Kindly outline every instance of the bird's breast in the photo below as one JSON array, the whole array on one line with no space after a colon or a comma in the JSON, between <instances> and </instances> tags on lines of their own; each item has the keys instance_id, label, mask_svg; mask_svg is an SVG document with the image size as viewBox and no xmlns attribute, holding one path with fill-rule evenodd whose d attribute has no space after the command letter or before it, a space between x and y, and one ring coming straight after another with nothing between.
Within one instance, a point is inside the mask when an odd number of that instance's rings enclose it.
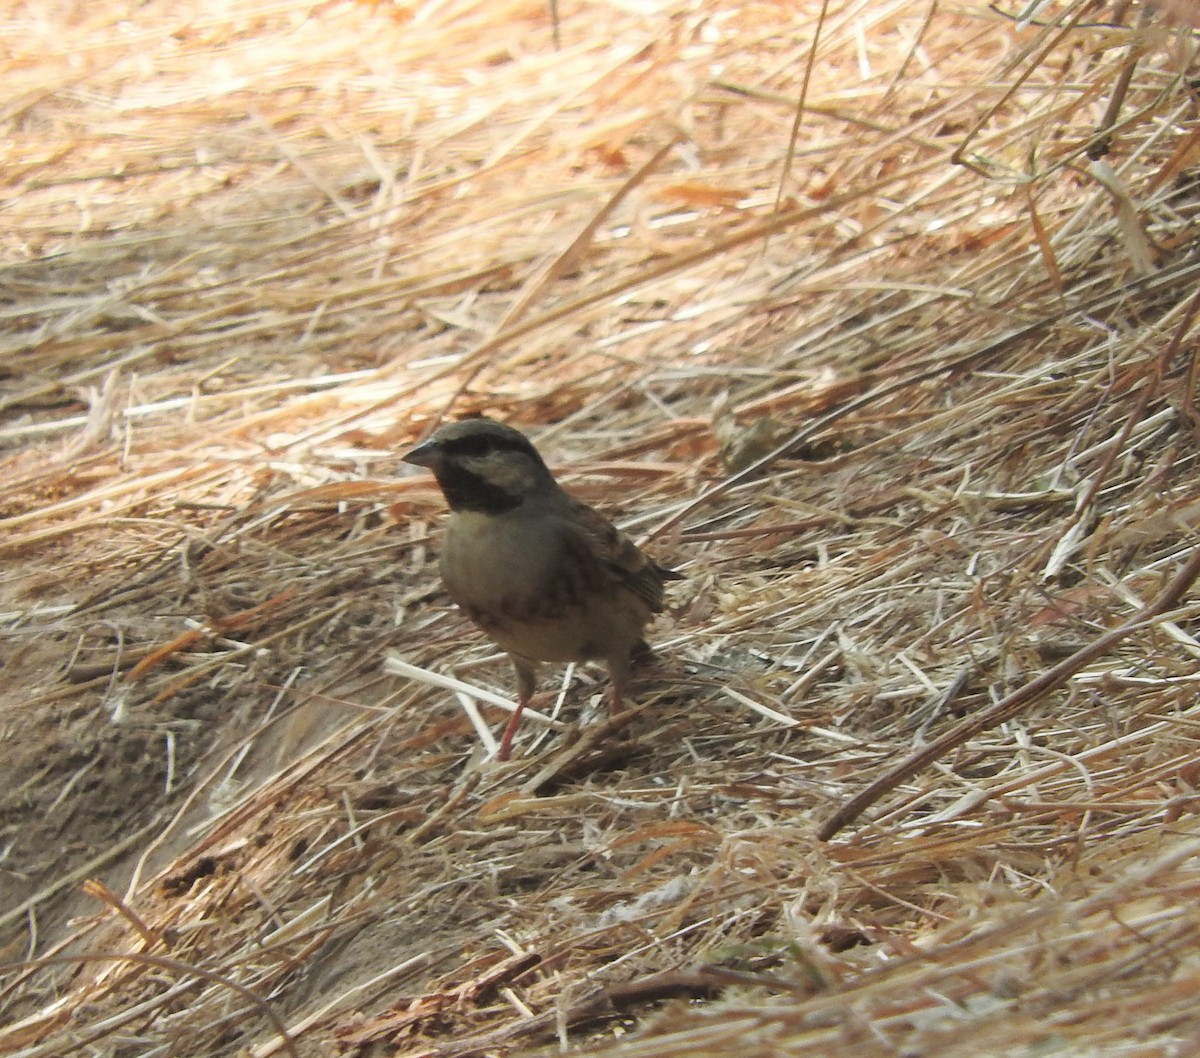
<instances>
[{"instance_id":1,"label":"bird's breast","mask_svg":"<svg viewBox=\"0 0 1200 1058\"><path fill-rule=\"evenodd\" d=\"M528 609L543 595L553 576L548 550L537 526L526 521L472 512L454 514L448 526L441 557L441 570L447 589L456 602L468 609L500 612L510 609Z\"/></svg>"},{"instance_id":2,"label":"bird's breast","mask_svg":"<svg viewBox=\"0 0 1200 1058\"><path fill-rule=\"evenodd\" d=\"M572 551L570 536L556 533L552 520L457 512L448 525L441 556L442 578L451 597L499 646L510 652L535 661L579 660L627 652L638 639L649 613L626 593L618 592L595 563Z\"/></svg>"}]
</instances>

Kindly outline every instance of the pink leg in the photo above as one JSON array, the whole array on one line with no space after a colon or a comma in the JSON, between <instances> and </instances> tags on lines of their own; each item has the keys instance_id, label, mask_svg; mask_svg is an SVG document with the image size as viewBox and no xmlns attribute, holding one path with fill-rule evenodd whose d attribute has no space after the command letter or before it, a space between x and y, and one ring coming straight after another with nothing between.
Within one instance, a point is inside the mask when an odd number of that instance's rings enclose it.
<instances>
[{"instance_id":1,"label":"pink leg","mask_svg":"<svg viewBox=\"0 0 1200 1058\"><path fill-rule=\"evenodd\" d=\"M516 731L523 711L528 703L528 698L523 696L518 701L517 707L511 715L503 732L496 759L502 762L509 760L511 752L511 744Z\"/></svg>"},{"instance_id":2,"label":"pink leg","mask_svg":"<svg viewBox=\"0 0 1200 1058\"><path fill-rule=\"evenodd\" d=\"M536 671L535 664L509 654L517 677L518 697L517 706L506 725L501 740L496 759L503 762L510 758L512 741L520 722L521 715L532 697L535 689Z\"/></svg>"},{"instance_id":3,"label":"pink leg","mask_svg":"<svg viewBox=\"0 0 1200 1058\"><path fill-rule=\"evenodd\" d=\"M616 716L622 711L624 692L623 684L613 681L610 692L610 716Z\"/></svg>"},{"instance_id":4,"label":"pink leg","mask_svg":"<svg viewBox=\"0 0 1200 1058\"><path fill-rule=\"evenodd\" d=\"M610 716L617 716L622 710L625 688L627 684L631 669L631 659L627 656L620 656L609 659L608 664L611 685L610 692Z\"/></svg>"}]
</instances>

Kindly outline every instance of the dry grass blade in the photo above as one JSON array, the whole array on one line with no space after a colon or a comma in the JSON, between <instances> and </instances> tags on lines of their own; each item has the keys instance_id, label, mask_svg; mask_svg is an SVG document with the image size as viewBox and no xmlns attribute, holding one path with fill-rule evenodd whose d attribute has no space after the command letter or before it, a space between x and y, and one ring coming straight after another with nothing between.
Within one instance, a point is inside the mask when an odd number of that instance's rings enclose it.
<instances>
[{"instance_id":1,"label":"dry grass blade","mask_svg":"<svg viewBox=\"0 0 1200 1058\"><path fill-rule=\"evenodd\" d=\"M1086 666L1100 658L1133 633L1146 630L1162 622L1168 611L1177 606L1200 574L1200 548L1196 548L1164 590L1133 619L1110 631L1019 688L994 705L961 722L875 780L864 790L849 801L817 830L819 839L828 840L882 796L948 753L985 731L1010 720L1050 691L1059 688Z\"/></svg>"}]
</instances>

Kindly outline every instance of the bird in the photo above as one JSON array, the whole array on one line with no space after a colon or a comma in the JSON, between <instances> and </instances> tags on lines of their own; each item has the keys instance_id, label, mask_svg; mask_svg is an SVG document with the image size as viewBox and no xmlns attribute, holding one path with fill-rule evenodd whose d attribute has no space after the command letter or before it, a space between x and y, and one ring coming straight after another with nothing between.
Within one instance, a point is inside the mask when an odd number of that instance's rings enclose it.
<instances>
[{"instance_id":1,"label":"bird","mask_svg":"<svg viewBox=\"0 0 1200 1058\"><path fill-rule=\"evenodd\" d=\"M602 660L610 673L610 714L619 715L633 660L651 652L643 636L647 623L664 608L664 585L684 576L649 557L606 517L561 487L530 440L516 428L482 416L443 425L402 459L432 471L450 509L438 560L443 583L451 599L510 659L516 674L517 705L502 734L496 759L507 761L520 719L534 692L540 663Z\"/></svg>"}]
</instances>

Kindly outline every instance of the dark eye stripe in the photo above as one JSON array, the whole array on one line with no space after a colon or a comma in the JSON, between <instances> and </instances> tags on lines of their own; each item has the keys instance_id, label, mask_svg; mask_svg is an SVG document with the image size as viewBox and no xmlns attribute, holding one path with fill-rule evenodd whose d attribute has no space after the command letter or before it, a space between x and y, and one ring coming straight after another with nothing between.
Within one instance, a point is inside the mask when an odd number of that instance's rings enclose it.
<instances>
[{"instance_id":1,"label":"dark eye stripe","mask_svg":"<svg viewBox=\"0 0 1200 1058\"><path fill-rule=\"evenodd\" d=\"M520 506L523 501L522 497L497 486L451 461L445 465L438 474L438 482L452 510L458 511L467 510L493 514L500 514Z\"/></svg>"}]
</instances>

